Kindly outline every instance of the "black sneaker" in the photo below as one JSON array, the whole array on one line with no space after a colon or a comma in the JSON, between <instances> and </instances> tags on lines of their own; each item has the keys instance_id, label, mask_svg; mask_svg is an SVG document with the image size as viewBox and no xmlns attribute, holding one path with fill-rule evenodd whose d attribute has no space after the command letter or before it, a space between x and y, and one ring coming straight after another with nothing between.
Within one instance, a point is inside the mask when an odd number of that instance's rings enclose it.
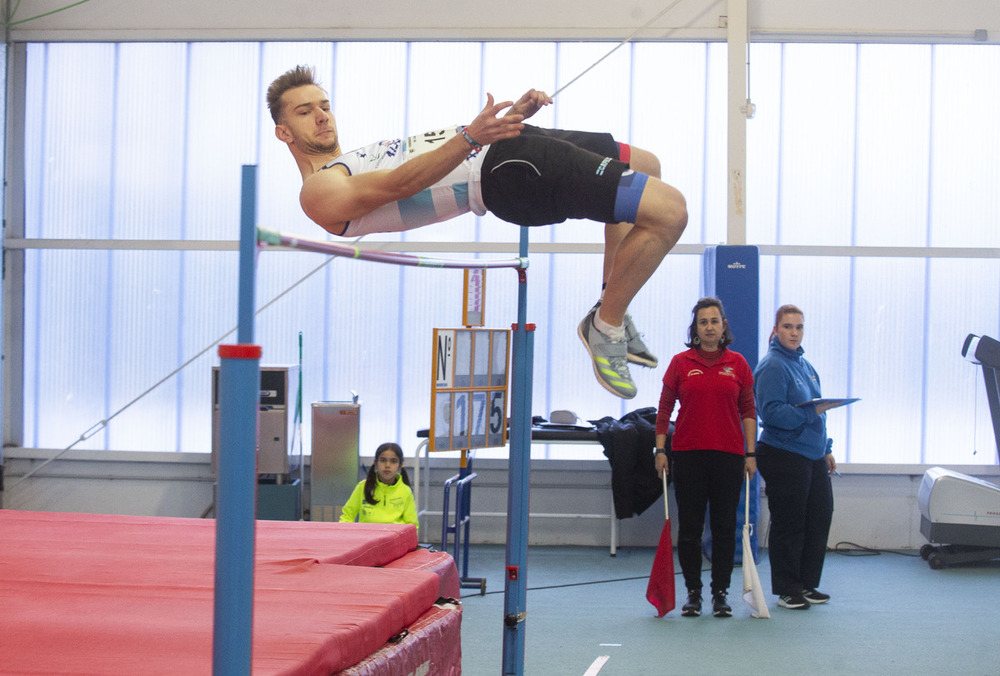
<instances>
[{"instance_id":1,"label":"black sneaker","mask_svg":"<svg viewBox=\"0 0 1000 676\"><path fill-rule=\"evenodd\" d=\"M778 603L779 606L787 609L800 610L809 609L810 603L801 595L795 594L797 595L786 595L780 596Z\"/></svg>"},{"instance_id":2,"label":"black sneaker","mask_svg":"<svg viewBox=\"0 0 1000 676\"><path fill-rule=\"evenodd\" d=\"M816 589L808 589L803 592L802 596L809 604L820 604L825 603L831 599L830 595L821 592Z\"/></svg>"},{"instance_id":3,"label":"black sneaker","mask_svg":"<svg viewBox=\"0 0 1000 676\"><path fill-rule=\"evenodd\" d=\"M689 590L687 602L683 605L681 614L685 617L697 617L701 615L702 599L700 590Z\"/></svg>"},{"instance_id":4,"label":"black sneaker","mask_svg":"<svg viewBox=\"0 0 1000 676\"><path fill-rule=\"evenodd\" d=\"M712 598L713 608L713 615L716 617L730 617L732 614L732 609L727 602L727 595L725 591L718 592L713 592Z\"/></svg>"}]
</instances>

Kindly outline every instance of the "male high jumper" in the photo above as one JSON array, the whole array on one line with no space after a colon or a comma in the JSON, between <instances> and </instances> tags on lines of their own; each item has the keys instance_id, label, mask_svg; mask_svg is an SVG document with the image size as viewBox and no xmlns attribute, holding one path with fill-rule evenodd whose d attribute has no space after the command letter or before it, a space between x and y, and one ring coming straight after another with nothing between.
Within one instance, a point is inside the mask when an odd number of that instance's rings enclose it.
<instances>
[{"instance_id":1,"label":"male high jumper","mask_svg":"<svg viewBox=\"0 0 1000 676\"><path fill-rule=\"evenodd\" d=\"M611 393L630 400L637 394L627 362L656 367L657 359L644 344L627 311L629 303L678 240L687 223L686 203L680 191L659 180L659 162L652 153L615 141L611 134L543 129L522 123L553 100L543 92L529 89L517 102L496 103L490 93L485 107L468 126L452 126L411 137L374 143L345 154L341 149L329 97L317 83L312 67L296 66L271 82L266 100L278 139L287 144L303 176L300 203L307 216L333 235L353 237L369 233L403 231L446 220L470 211L480 215L490 212L507 222L528 226L555 224L571 218L605 222L604 287L601 298L579 324L578 333L590 354L597 379Z\"/></svg>"}]
</instances>

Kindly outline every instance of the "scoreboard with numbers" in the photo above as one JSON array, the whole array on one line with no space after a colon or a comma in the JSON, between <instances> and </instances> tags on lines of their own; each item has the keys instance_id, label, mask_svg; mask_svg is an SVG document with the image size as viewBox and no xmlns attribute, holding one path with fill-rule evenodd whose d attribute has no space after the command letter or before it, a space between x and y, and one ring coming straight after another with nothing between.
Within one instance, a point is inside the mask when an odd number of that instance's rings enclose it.
<instances>
[{"instance_id":1,"label":"scoreboard with numbers","mask_svg":"<svg viewBox=\"0 0 1000 676\"><path fill-rule=\"evenodd\" d=\"M510 342L510 330L463 328L461 329L434 329L434 376L431 399L430 451L466 450L479 448L500 447L506 444L507 428L508 359Z\"/></svg>"}]
</instances>

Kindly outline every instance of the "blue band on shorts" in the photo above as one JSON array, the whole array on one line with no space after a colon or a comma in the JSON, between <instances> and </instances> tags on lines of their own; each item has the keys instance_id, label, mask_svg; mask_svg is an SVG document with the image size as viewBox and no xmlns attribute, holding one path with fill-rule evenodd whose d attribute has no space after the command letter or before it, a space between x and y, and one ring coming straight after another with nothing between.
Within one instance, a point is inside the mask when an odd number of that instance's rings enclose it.
<instances>
[{"instance_id":1,"label":"blue band on shorts","mask_svg":"<svg viewBox=\"0 0 1000 676\"><path fill-rule=\"evenodd\" d=\"M636 218L640 200L649 176L641 172L626 171L621 177L617 190L616 199L614 207L614 217L617 222L623 222L634 223Z\"/></svg>"}]
</instances>

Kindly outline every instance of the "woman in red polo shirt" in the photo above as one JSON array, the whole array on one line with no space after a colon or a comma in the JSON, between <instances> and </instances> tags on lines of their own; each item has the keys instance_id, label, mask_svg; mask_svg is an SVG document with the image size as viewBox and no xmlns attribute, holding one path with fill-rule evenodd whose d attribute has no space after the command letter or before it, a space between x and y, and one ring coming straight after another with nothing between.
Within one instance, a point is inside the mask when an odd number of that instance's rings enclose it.
<instances>
[{"instance_id":1,"label":"woman in red polo shirt","mask_svg":"<svg viewBox=\"0 0 1000 676\"><path fill-rule=\"evenodd\" d=\"M733 613L726 599L734 562L738 503L744 476L756 473L755 449L756 421L752 374L744 356L727 348L733 341L721 301L715 298L701 298L693 308L687 350L674 356L664 375L656 426L656 468L659 476L673 465L673 480L679 515L677 550L688 595L681 614L687 617L700 616L702 603L702 583L701 578L702 544L706 507L710 507L710 525L713 541L711 580L713 616L728 617ZM664 449L672 411L679 400L680 405L671 440L672 456L669 464Z\"/></svg>"}]
</instances>

